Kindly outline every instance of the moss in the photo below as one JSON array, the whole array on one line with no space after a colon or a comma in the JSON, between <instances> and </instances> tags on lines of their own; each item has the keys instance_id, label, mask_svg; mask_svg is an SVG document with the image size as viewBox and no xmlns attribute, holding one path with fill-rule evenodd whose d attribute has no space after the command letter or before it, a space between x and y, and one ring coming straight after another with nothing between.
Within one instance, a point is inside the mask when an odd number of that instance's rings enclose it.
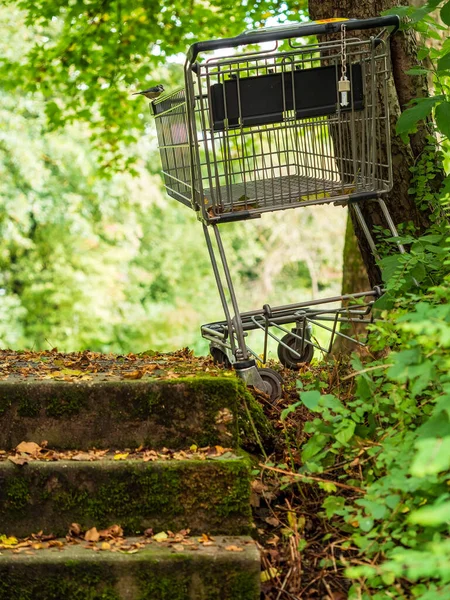
<instances>
[{"instance_id":1,"label":"moss","mask_svg":"<svg viewBox=\"0 0 450 600\"><path fill-rule=\"evenodd\" d=\"M0 447L13 447L24 439L39 441L46 438L52 447L86 449L90 447L130 447L142 445L154 447L184 448L194 443L200 446L217 445L236 448L239 444L249 451L257 450L258 442L254 430L255 426L264 445L270 450L271 429L261 408L239 379L232 375L223 377L205 376L187 377L165 381L161 380L115 381L69 383L52 381L0 382L0 411L10 411L9 429L0 429ZM22 417L33 417L24 421Z\"/></svg>"},{"instance_id":2,"label":"moss","mask_svg":"<svg viewBox=\"0 0 450 600\"><path fill-rule=\"evenodd\" d=\"M18 478L13 478L8 480L5 487L6 493L6 504L8 508L13 510L14 512L23 510L31 501L30 489L28 484L25 480Z\"/></svg>"},{"instance_id":3,"label":"moss","mask_svg":"<svg viewBox=\"0 0 450 600\"><path fill-rule=\"evenodd\" d=\"M272 451L275 437L275 432L270 422L264 414L263 408L256 400L241 380L237 380L239 434L240 446L250 452L260 452L260 442L264 447L265 451L269 453ZM255 428L258 436L258 438L255 433Z\"/></svg>"},{"instance_id":4,"label":"moss","mask_svg":"<svg viewBox=\"0 0 450 600\"><path fill-rule=\"evenodd\" d=\"M179 564L175 570L173 564L159 564L153 578L144 570L139 574L141 591L138 596L139 600L190 600L194 598L198 600L254 600L259 598L259 573L248 573L243 565L220 560L212 564L202 560L194 561L192 556L181 557L177 556Z\"/></svg>"},{"instance_id":5,"label":"moss","mask_svg":"<svg viewBox=\"0 0 450 600\"><path fill-rule=\"evenodd\" d=\"M74 386L66 386L62 389L61 387L58 395L48 399L45 406L45 410L46 416L54 418L71 417L69 416L78 415L87 404L86 391Z\"/></svg>"},{"instance_id":6,"label":"moss","mask_svg":"<svg viewBox=\"0 0 450 600\"><path fill-rule=\"evenodd\" d=\"M2 395L1 397L0 395L0 416L1 416L7 412L10 408L12 404L12 400L10 397L6 397Z\"/></svg>"},{"instance_id":7,"label":"moss","mask_svg":"<svg viewBox=\"0 0 450 600\"><path fill-rule=\"evenodd\" d=\"M23 572L16 573L14 569L1 573L0 584L0 600L121 600L120 596L115 589L114 582L110 571L97 565L89 565L86 569L86 563L80 564L69 561L64 567L64 571L54 567L55 573L46 570L45 574L36 572L31 568L26 569L26 578Z\"/></svg>"},{"instance_id":8,"label":"moss","mask_svg":"<svg viewBox=\"0 0 450 600\"><path fill-rule=\"evenodd\" d=\"M95 556L90 552L84 555L82 560L73 559L62 562L49 551L40 551L36 556L17 560L4 558L0 562L0 600L120 600L125 598L132 600L257 600L259 596L259 565L256 559L243 559L240 555L229 553L229 556L200 557L193 553L172 554L168 549L153 548L137 555L130 556L106 553ZM79 550L68 549L68 553L81 555Z\"/></svg>"},{"instance_id":9,"label":"moss","mask_svg":"<svg viewBox=\"0 0 450 600\"><path fill-rule=\"evenodd\" d=\"M23 417L38 417L40 413L41 409L41 404L39 398L34 398L29 396L25 396L20 399L18 407L18 414Z\"/></svg>"},{"instance_id":10,"label":"moss","mask_svg":"<svg viewBox=\"0 0 450 600\"><path fill-rule=\"evenodd\" d=\"M60 461L53 463L33 463L20 470L12 465L0 465L0 479L4 470L13 496L5 496L0 489L0 508L4 529L24 536L37 528L60 535L66 535L69 522L77 522L86 528L94 525L101 529L118 522L129 535L139 533L148 527L160 530L177 530L188 527L195 532L225 533L239 535L249 531L251 521L250 504L249 466L247 459L223 459L207 461L193 460L151 463L132 461L101 461L81 465L71 461ZM19 514L16 507L27 505L27 511Z\"/></svg>"}]
</instances>

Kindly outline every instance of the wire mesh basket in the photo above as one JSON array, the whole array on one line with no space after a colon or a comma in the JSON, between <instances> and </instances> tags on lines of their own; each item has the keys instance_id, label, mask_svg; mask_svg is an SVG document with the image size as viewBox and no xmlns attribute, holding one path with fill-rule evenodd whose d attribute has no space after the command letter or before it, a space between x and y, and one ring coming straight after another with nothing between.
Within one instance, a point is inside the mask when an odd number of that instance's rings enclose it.
<instances>
[{"instance_id":1,"label":"wire mesh basket","mask_svg":"<svg viewBox=\"0 0 450 600\"><path fill-rule=\"evenodd\" d=\"M286 50L272 49L213 56L186 71L186 91L180 90L153 102L166 187L171 196L197 210L206 223L234 219L239 220L267 212L313 204L386 194L392 187L392 169L384 150L389 144L389 127L387 107L387 80L389 73L389 49L385 38L346 38L344 57L341 40L302 45L290 44ZM338 87L344 72L349 82L346 103Z\"/></svg>"}]
</instances>

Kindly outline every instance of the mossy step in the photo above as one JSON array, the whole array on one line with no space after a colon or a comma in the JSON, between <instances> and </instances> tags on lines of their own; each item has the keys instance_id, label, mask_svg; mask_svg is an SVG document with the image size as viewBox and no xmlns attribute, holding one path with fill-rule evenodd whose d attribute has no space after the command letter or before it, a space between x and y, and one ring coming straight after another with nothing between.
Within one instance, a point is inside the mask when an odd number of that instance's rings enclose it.
<instances>
[{"instance_id":1,"label":"mossy step","mask_svg":"<svg viewBox=\"0 0 450 600\"><path fill-rule=\"evenodd\" d=\"M234 377L211 377L203 376L169 380L103 381L99 377L90 381L70 382L34 379L0 381L0 449L12 449L24 440L39 443L46 439L50 448L78 449L144 446L154 448L185 448L195 443L199 447L218 444L227 447L238 447L240 435L252 437L254 429L249 420L250 412L263 440L270 430L259 406L245 389L241 381Z\"/></svg>"},{"instance_id":2,"label":"mossy step","mask_svg":"<svg viewBox=\"0 0 450 600\"><path fill-rule=\"evenodd\" d=\"M248 533L251 525L249 463L245 458L221 458L214 460L179 460L146 462L135 460L101 460L97 462L61 460L54 462L35 461L20 467L8 461L0 461L0 533L24 537L41 530L59 536L65 536L71 523L79 523L84 531L93 526L101 530L118 523L127 534L138 534L151 527L155 532L168 530L175 531L188 528L193 532L236 535Z\"/></svg>"},{"instance_id":3,"label":"mossy step","mask_svg":"<svg viewBox=\"0 0 450 600\"><path fill-rule=\"evenodd\" d=\"M61 550L57 549L38 550L33 554L15 554L4 550L0 555L0 600L234 600L259 600L260 558L255 545L247 538L215 538L213 546L197 546L195 550L178 551L173 548L154 543L133 554L105 551L95 552L80 545L66 546ZM225 549L230 547L241 551L232 551Z\"/></svg>"}]
</instances>

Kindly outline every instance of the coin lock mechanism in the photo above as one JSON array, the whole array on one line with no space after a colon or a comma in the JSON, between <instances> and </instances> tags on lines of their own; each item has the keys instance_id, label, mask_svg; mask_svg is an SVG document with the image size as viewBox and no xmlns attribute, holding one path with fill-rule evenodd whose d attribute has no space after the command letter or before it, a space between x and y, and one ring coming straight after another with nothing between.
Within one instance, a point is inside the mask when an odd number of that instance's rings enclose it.
<instances>
[{"instance_id":1,"label":"coin lock mechanism","mask_svg":"<svg viewBox=\"0 0 450 600\"><path fill-rule=\"evenodd\" d=\"M349 93L351 89L351 83L347 76L347 67L346 44L346 25L342 23L341 30L341 55L342 59L341 70L341 77L338 83L338 90L340 98L340 103L341 107L347 107L349 104Z\"/></svg>"}]
</instances>

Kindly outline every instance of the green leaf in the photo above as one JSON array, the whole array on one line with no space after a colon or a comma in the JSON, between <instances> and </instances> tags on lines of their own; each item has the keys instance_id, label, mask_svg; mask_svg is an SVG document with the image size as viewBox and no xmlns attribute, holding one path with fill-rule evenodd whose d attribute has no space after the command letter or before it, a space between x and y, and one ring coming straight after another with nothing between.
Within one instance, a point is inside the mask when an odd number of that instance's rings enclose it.
<instances>
[{"instance_id":1,"label":"green leaf","mask_svg":"<svg viewBox=\"0 0 450 600\"><path fill-rule=\"evenodd\" d=\"M359 526L362 531L367 532L368 532L373 528L374 522L372 518L366 517L368 518L360 518L359 521Z\"/></svg>"},{"instance_id":2,"label":"green leaf","mask_svg":"<svg viewBox=\"0 0 450 600\"><path fill-rule=\"evenodd\" d=\"M312 411L317 411L319 404L321 396L320 392L316 390L310 390L312 391L302 392L300 395L301 400L308 409Z\"/></svg>"},{"instance_id":3,"label":"green leaf","mask_svg":"<svg viewBox=\"0 0 450 600\"><path fill-rule=\"evenodd\" d=\"M347 444L347 443L353 436L355 430L356 424L353 420L345 419L341 422L345 427L339 431L336 435L336 439L343 444Z\"/></svg>"},{"instance_id":4,"label":"green leaf","mask_svg":"<svg viewBox=\"0 0 450 600\"><path fill-rule=\"evenodd\" d=\"M397 122L396 128L397 134L405 134L413 132L416 128L417 123L426 118L431 112L435 104L443 100L445 98L441 95L420 99L417 102L414 106L405 110L400 116Z\"/></svg>"},{"instance_id":5,"label":"green leaf","mask_svg":"<svg viewBox=\"0 0 450 600\"><path fill-rule=\"evenodd\" d=\"M446 101L441 103L436 107L435 114L436 123L438 127L442 134L449 138L450 138L450 101Z\"/></svg>"},{"instance_id":6,"label":"green leaf","mask_svg":"<svg viewBox=\"0 0 450 600\"><path fill-rule=\"evenodd\" d=\"M450 69L450 52L449 52L443 56L438 60L437 65L437 70L440 71L445 71Z\"/></svg>"},{"instance_id":7,"label":"green leaf","mask_svg":"<svg viewBox=\"0 0 450 600\"><path fill-rule=\"evenodd\" d=\"M302 452L302 460L306 462L310 460L314 456L318 454L325 446L329 440L328 436L323 435L315 435L309 439L307 443L303 445Z\"/></svg>"},{"instance_id":8,"label":"green leaf","mask_svg":"<svg viewBox=\"0 0 450 600\"><path fill-rule=\"evenodd\" d=\"M445 24L450 26L450 1L449 1L441 8L440 15L440 16L442 20Z\"/></svg>"},{"instance_id":9,"label":"green leaf","mask_svg":"<svg viewBox=\"0 0 450 600\"><path fill-rule=\"evenodd\" d=\"M446 502L438 506L437 505L424 507L412 513L409 518L409 522L425 526L437 526L450 521L450 502Z\"/></svg>"},{"instance_id":10,"label":"green leaf","mask_svg":"<svg viewBox=\"0 0 450 600\"><path fill-rule=\"evenodd\" d=\"M420 75L424 75L428 73L430 69L426 69L421 67L415 67L406 71L406 74L414 76Z\"/></svg>"},{"instance_id":11,"label":"green leaf","mask_svg":"<svg viewBox=\"0 0 450 600\"><path fill-rule=\"evenodd\" d=\"M450 436L443 438L428 438L419 440L416 444L417 452L413 460L410 471L413 476L420 477L424 477L428 475L433 475L450 468Z\"/></svg>"},{"instance_id":12,"label":"green leaf","mask_svg":"<svg viewBox=\"0 0 450 600\"><path fill-rule=\"evenodd\" d=\"M345 503L345 498L340 496L328 496L324 501L322 506L325 508L327 518L330 518L340 511L344 507Z\"/></svg>"},{"instance_id":13,"label":"green leaf","mask_svg":"<svg viewBox=\"0 0 450 600\"><path fill-rule=\"evenodd\" d=\"M296 408L301 405L301 402L297 402L290 405L282 411L280 417L281 421L285 420L289 414L295 412Z\"/></svg>"},{"instance_id":14,"label":"green leaf","mask_svg":"<svg viewBox=\"0 0 450 600\"><path fill-rule=\"evenodd\" d=\"M343 405L340 400L333 395L329 394L321 396L320 402L320 406L327 408L338 414L348 414L349 412Z\"/></svg>"}]
</instances>

